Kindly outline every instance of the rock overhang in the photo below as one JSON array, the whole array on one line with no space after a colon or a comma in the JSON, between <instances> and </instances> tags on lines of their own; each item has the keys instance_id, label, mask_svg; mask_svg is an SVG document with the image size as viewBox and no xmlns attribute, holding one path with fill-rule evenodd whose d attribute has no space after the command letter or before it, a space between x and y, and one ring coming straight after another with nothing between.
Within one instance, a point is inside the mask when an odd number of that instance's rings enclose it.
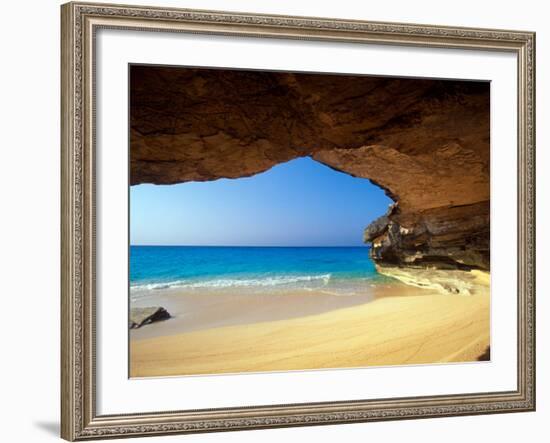
<instances>
[{"instance_id":1,"label":"rock overhang","mask_svg":"<svg viewBox=\"0 0 550 443\"><path fill-rule=\"evenodd\" d=\"M279 163L306 156L344 173L368 179L382 188L395 202L385 219L385 227L374 235L366 228L366 238L373 243L372 254L377 263L404 266L426 266L489 269L490 175L489 83L451 80L411 79L366 76L208 69L188 69L154 66L131 66L130 139L130 181L132 185L143 183L168 184L250 176L264 171Z\"/></svg>"}]
</instances>

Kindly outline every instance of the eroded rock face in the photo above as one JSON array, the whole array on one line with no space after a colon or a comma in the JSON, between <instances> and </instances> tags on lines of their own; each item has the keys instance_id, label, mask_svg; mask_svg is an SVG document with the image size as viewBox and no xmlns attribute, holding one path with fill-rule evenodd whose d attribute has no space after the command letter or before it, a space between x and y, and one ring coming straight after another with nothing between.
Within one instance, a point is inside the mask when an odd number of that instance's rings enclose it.
<instances>
[{"instance_id":1,"label":"eroded rock face","mask_svg":"<svg viewBox=\"0 0 550 443\"><path fill-rule=\"evenodd\" d=\"M384 229L375 221L376 234L368 236L373 230L373 223L365 231L365 240L372 242L372 255L375 260L385 264L427 267L435 267L445 269L489 269L489 206L487 201L476 204L454 207L437 208L418 212L414 218L409 215L405 222L401 222L401 215L398 210L389 216L379 219L379 223L386 221Z\"/></svg>"},{"instance_id":2,"label":"eroded rock face","mask_svg":"<svg viewBox=\"0 0 550 443\"><path fill-rule=\"evenodd\" d=\"M248 176L262 172L279 163L303 156L308 156L335 169L359 177L367 178L382 187L395 202L385 219L366 229L365 239L373 243L372 255L378 263L392 265L467 269L472 268L489 269L489 84L485 82L452 81L250 71L134 66L131 71L131 184L147 183L166 184Z\"/></svg>"}]
</instances>

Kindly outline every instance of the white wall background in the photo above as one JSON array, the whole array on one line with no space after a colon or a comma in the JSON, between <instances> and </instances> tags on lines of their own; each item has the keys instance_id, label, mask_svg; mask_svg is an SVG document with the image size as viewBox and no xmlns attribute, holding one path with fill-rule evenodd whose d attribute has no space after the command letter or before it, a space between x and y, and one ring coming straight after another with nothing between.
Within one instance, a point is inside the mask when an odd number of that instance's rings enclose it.
<instances>
[{"instance_id":1,"label":"white wall background","mask_svg":"<svg viewBox=\"0 0 550 443\"><path fill-rule=\"evenodd\" d=\"M2 420L2 441L12 442L56 441L59 427L59 71L59 0L28 0L3 4L0 31L0 340L0 408ZM538 175L537 179L538 259L538 324L537 331L538 411L534 413L391 422L155 438L141 441L233 442L280 441L379 441L392 442L406 439L413 442L516 441L547 441L550 406L549 356L550 322L545 322L545 313L550 311L549 285L543 280L550 261L548 230L544 229L550 222L550 207L545 190L550 188L550 174L545 174L544 167L550 161L550 129L544 123L550 119L550 29L547 24L550 15L545 8L545 2L526 0L521 2L465 0L457 2L394 0L390 2L279 0L248 1L244 0L127 0L131 3L181 7L373 20L532 30L537 32Z\"/></svg>"}]
</instances>

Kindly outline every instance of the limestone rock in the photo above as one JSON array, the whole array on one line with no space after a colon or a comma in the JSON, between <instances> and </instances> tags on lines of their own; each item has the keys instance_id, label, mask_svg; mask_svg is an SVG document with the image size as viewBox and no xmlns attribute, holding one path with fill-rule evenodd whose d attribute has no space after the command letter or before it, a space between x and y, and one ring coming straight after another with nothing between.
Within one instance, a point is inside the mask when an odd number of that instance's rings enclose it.
<instances>
[{"instance_id":1,"label":"limestone rock","mask_svg":"<svg viewBox=\"0 0 550 443\"><path fill-rule=\"evenodd\" d=\"M387 230L390 223L389 217L386 215L384 215L375 220L365 229L364 234L364 242L366 243L371 242L378 237L382 236Z\"/></svg>"},{"instance_id":2,"label":"limestone rock","mask_svg":"<svg viewBox=\"0 0 550 443\"><path fill-rule=\"evenodd\" d=\"M415 266L434 267L442 269L481 269L486 270L490 269L489 233L489 201L471 205L453 207L437 208L403 216L399 211L390 216L390 220L386 229L378 235L373 227L368 226L364 234L371 233L376 236L368 235L369 241L372 241L371 255L377 262L399 266Z\"/></svg>"},{"instance_id":3,"label":"limestone rock","mask_svg":"<svg viewBox=\"0 0 550 443\"><path fill-rule=\"evenodd\" d=\"M154 322L168 319L172 316L162 307L134 307L130 309L129 329L135 329Z\"/></svg>"},{"instance_id":4,"label":"limestone rock","mask_svg":"<svg viewBox=\"0 0 550 443\"><path fill-rule=\"evenodd\" d=\"M422 288L434 289L443 294L448 295L460 295L467 296L486 293L490 285L490 277L488 272L476 270L467 271L454 269L450 270L428 268L416 266L400 267L392 267L385 264L376 266L379 273L396 279L406 284Z\"/></svg>"}]
</instances>

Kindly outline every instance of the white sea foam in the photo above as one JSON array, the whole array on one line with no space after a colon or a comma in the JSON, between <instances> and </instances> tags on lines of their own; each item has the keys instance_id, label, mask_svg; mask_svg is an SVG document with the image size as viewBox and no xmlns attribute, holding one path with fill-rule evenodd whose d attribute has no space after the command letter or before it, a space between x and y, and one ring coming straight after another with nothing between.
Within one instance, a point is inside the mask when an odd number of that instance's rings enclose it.
<instances>
[{"instance_id":1,"label":"white sea foam","mask_svg":"<svg viewBox=\"0 0 550 443\"><path fill-rule=\"evenodd\" d=\"M209 288L214 289L221 288L244 287L269 287L287 285L303 284L309 282L319 283L322 285L327 285L331 278L331 274L323 274L321 275L285 276L268 277L249 279L230 279L226 278L222 279L202 280L179 280L168 282L131 285L131 291L156 290L178 288Z\"/></svg>"}]
</instances>

